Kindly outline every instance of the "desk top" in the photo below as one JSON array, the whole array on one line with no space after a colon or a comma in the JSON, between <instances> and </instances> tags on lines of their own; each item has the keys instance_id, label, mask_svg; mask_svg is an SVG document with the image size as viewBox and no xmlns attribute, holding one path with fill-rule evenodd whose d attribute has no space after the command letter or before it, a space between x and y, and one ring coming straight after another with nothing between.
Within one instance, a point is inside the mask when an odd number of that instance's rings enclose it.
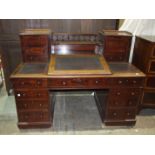
<instances>
[{"instance_id":1,"label":"desk top","mask_svg":"<svg viewBox=\"0 0 155 155\"><path fill-rule=\"evenodd\" d=\"M141 71L131 64L130 63L122 62L117 62L107 63L104 58L103 56L91 55L56 55L51 55L51 59L49 63L21 63L16 69L11 76L11 78L19 78L19 77L23 78L27 77L28 78L43 78L64 77L143 77L146 75L145 74L141 72Z\"/></svg>"}]
</instances>

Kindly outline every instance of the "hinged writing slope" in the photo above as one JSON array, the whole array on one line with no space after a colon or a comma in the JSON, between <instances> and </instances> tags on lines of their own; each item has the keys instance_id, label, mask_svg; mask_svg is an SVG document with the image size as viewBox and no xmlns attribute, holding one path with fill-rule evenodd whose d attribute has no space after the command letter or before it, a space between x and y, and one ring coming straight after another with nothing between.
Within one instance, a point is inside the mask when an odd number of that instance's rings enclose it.
<instances>
[{"instance_id":1,"label":"hinged writing slope","mask_svg":"<svg viewBox=\"0 0 155 155\"><path fill-rule=\"evenodd\" d=\"M107 75L111 74L111 72L107 63L103 56L93 55L52 55L50 60L48 72L48 75L56 76L59 75L66 75L64 76L71 75Z\"/></svg>"}]
</instances>

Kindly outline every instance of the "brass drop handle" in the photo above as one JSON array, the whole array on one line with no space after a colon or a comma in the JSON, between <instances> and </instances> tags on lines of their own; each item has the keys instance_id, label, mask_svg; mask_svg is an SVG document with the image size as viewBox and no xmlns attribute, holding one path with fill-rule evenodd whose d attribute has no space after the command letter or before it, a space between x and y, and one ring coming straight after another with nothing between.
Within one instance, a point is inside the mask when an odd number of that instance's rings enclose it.
<instances>
[{"instance_id":1,"label":"brass drop handle","mask_svg":"<svg viewBox=\"0 0 155 155\"><path fill-rule=\"evenodd\" d=\"M136 84L137 83L134 79L133 83Z\"/></svg>"},{"instance_id":2,"label":"brass drop handle","mask_svg":"<svg viewBox=\"0 0 155 155\"><path fill-rule=\"evenodd\" d=\"M42 107L42 104L40 102L39 106Z\"/></svg>"},{"instance_id":3,"label":"brass drop handle","mask_svg":"<svg viewBox=\"0 0 155 155\"><path fill-rule=\"evenodd\" d=\"M25 102L24 107L27 107L27 104Z\"/></svg>"}]
</instances>

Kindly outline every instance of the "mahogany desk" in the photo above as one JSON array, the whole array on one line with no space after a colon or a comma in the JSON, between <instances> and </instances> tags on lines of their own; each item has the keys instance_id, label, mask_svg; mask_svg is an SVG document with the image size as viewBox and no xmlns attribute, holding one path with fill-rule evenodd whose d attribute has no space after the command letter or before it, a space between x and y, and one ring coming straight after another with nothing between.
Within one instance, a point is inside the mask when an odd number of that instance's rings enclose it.
<instances>
[{"instance_id":1,"label":"mahogany desk","mask_svg":"<svg viewBox=\"0 0 155 155\"><path fill-rule=\"evenodd\" d=\"M142 94L142 91L145 75L139 70L131 64L124 62L115 62L107 64L103 56L91 55L51 55L50 63L23 63L18 66L15 71L11 76L12 81L15 94L16 103L18 118L18 128L31 128L50 127L52 124L54 108L54 91L81 90L94 90L94 97L103 123L107 125L135 125L136 119L137 107Z\"/></svg>"}]
</instances>

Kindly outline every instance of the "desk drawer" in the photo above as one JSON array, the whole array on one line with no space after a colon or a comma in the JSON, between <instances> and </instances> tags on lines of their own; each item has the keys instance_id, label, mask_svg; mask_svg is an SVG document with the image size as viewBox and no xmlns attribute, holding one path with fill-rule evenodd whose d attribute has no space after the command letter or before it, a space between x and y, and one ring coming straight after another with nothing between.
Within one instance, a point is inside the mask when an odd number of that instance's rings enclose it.
<instances>
[{"instance_id":1,"label":"desk drawer","mask_svg":"<svg viewBox=\"0 0 155 155\"><path fill-rule=\"evenodd\" d=\"M23 100L36 99L48 99L49 97L48 91L46 90L15 90L15 94L16 100L20 100L25 99Z\"/></svg>"},{"instance_id":2,"label":"desk drawer","mask_svg":"<svg viewBox=\"0 0 155 155\"><path fill-rule=\"evenodd\" d=\"M43 46L48 44L48 36L40 35L32 36L28 35L30 36L21 36L22 41L22 45L25 47L29 47L27 46L31 47L34 46L32 47L37 46Z\"/></svg>"},{"instance_id":3,"label":"desk drawer","mask_svg":"<svg viewBox=\"0 0 155 155\"><path fill-rule=\"evenodd\" d=\"M24 78L19 78L21 79L14 79L12 80L13 84L13 86L15 89L26 88L46 88L47 86L47 79L41 79L37 78L39 79Z\"/></svg>"},{"instance_id":4,"label":"desk drawer","mask_svg":"<svg viewBox=\"0 0 155 155\"><path fill-rule=\"evenodd\" d=\"M111 109L108 109L106 116L106 119L113 120L122 120L131 119L135 119L136 115L136 108L115 108Z\"/></svg>"},{"instance_id":5,"label":"desk drawer","mask_svg":"<svg viewBox=\"0 0 155 155\"><path fill-rule=\"evenodd\" d=\"M50 114L49 111L26 111L24 112L19 112L18 114L18 118L19 122L47 122L51 120Z\"/></svg>"},{"instance_id":6,"label":"desk drawer","mask_svg":"<svg viewBox=\"0 0 155 155\"><path fill-rule=\"evenodd\" d=\"M28 47L24 48L25 54L28 55L33 55L38 56L38 55L42 56L46 56L48 54L47 50L48 52L48 46L44 46L46 47Z\"/></svg>"},{"instance_id":7,"label":"desk drawer","mask_svg":"<svg viewBox=\"0 0 155 155\"><path fill-rule=\"evenodd\" d=\"M108 103L108 107L114 108L129 107L136 107L138 104L138 98L133 99L129 98L125 98L121 99L123 98L119 99L111 98Z\"/></svg>"},{"instance_id":8,"label":"desk drawer","mask_svg":"<svg viewBox=\"0 0 155 155\"><path fill-rule=\"evenodd\" d=\"M141 93L141 89L135 88L123 88L125 89L121 88L123 89L112 89L110 92L110 98L111 96L114 100L114 98L120 100L122 100L124 98L125 99L129 99L127 98L133 99L138 98Z\"/></svg>"},{"instance_id":9,"label":"desk drawer","mask_svg":"<svg viewBox=\"0 0 155 155\"><path fill-rule=\"evenodd\" d=\"M16 101L16 103L18 110L27 110L38 109L42 110L40 109L48 109L49 107L49 101L47 100L20 100Z\"/></svg>"},{"instance_id":10,"label":"desk drawer","mask_svg":"<svg viewBox=\"0 0 155 155\"><path fill-rule=\"evenodd\" d=\"M144 79L142 78L116 78L114 79L113 80L113 84L114 86L125 87L127 86L132 87L142 87L144 82Z\"/></svg>"},{"instance_id":11,"label":"desk drawer","mask_svg":"<svg viewBox=\"0 0 155 155\"><path fill-rule=\"evenodd\" d=\"M112 79L100 78L92 78L94 79L90 78L63 78L61 79L48 79L48 87L57 88L83 88L85 89L90 88L94 89L97 88L101 88L109 86L107 85L110 84L111 80Z\"/></svg>"}]
</instances>

